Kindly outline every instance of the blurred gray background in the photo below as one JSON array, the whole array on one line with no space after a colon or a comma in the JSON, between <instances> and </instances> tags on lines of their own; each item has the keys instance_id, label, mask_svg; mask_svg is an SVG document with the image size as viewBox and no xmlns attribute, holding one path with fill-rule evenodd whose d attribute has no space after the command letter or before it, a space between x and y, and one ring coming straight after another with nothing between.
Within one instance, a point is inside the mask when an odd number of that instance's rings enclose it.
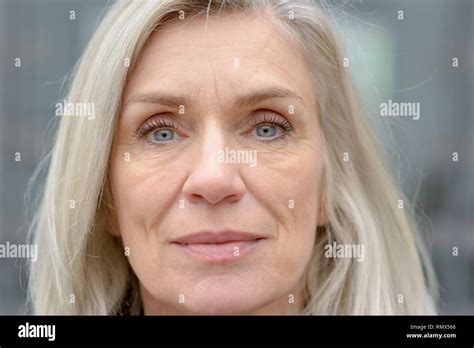
<instances>
[{"instance_id":1,"label":"blurred gray background","mask_svg":"<svg viewBox=\"0 0 474 348\"><path fill-rule=\"evenodd\" d=\"M441 289L440 310L442 314L474 314L474 138L473 89L474 62L473 29L474 6L472 0L358 0L354 1L326 1L333 11L335 23L342 36L349 68L354 78L365 107L384 146L395 176L407 195L415 201L420 225L429 242ZM0 0L0 243L26 243L24 197L27 181L38 163L46 141L48 128L54 118L54 103L59 101L61 81L77 61L94 31L105 8L114 2L101 0ZM20 314L24 312L25 292L24 261L0 258L0 314ZM400 102L418 102L421 106L420 120L403 117L380 117L380 104L389 100ZM452 162L452 152L458 152L459 162ZM15 67L15 60L21 57L21 67ZM459 256L453 256L453 247L459 248ZM458 67L453 67L453 57L458 58ZM21 153L21 161L15 161L16 152ZM70 11L75 11L75 20L70 19ZM403 21L398 18L403 10Z\"/></svg>"}]
</instances>

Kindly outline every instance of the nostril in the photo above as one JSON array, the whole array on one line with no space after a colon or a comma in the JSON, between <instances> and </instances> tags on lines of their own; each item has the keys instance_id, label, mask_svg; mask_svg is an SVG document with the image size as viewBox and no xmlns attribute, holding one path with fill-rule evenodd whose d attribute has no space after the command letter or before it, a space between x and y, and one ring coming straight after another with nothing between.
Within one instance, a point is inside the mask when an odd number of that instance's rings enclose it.
<instances>
[{"instance_id":1,"label":"nostril","mask_svg":"<svg viewBox=\"0 0 474 348\"><path fill-rule=\"evenodd\" d=\"M199 201L204 199L205 198L201 195L197 194L191 194L190 198L192 203L196 202L200 202Z\"/></svg>"},{"instance_id":2,"label":"nostril","mask_svg":"<svg viewBox=\"0 0 474 348\"><path fill-rule=\"evenodd\" d=\"M240 200L240 199L239 195L235 194L231 195L227 197L227 201L232 202L234 202Z\"/></svg>"}]
</instances>

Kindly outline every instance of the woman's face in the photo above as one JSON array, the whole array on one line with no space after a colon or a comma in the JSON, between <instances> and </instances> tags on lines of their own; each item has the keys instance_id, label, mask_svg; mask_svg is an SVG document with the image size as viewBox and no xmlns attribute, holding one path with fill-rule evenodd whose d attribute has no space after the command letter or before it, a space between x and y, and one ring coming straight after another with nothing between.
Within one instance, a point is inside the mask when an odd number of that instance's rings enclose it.
<instances>
[{"instance_id":1,"label":"woman's face","mask_svg":"<svg viewBox=\"0 0 474 348\"><path fill-rule=\"evenodd\" d=\"M297 313L302 310L305 272L312 254L316 228L322 221L320 200L323 168L320 133L315 94L308 67L296 45L287 39L270 23L268 16L259 17L239 14L206 20L180 21L167 25L152 35L128 81L111 158L111 183L117 218L110 232L121 236L131 265L139 280L145 314L271 314Z\"/></svg>"}]
</instances>

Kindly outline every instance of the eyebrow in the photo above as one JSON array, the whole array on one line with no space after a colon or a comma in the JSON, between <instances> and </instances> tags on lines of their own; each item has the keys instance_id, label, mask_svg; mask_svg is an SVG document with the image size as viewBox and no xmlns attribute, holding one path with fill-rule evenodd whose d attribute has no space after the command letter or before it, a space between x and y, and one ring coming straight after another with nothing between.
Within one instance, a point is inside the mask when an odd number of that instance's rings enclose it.
<instances>
[{"instance_id":1,"label":"eyebrow","mask_svg":"<svg viewBox=\"0 0 474 348\"><path fill-rule=\"evenodd\" d=\"M249 105L253 105L265 100L279 98L291 98L298 99L304 106L304 101L300 94L284 87L269 87L252 93L246 94L239 96L236 100L236 105L241 106Z\"/></svg>"},{"instance_id":2,"label":"eyebrow","mask_svg":"<svg viewBox=\"0 0 474 348\"><path fill-rule=\"evenodd\" d=\"M235 105L240 107L248 105L254 105L269 99L282 98L291 98L299 100L304 105L304 101L300 94L284 87L280 87L270 87L261 89L257 91L241 95L236 98ZM127 100L126 104L143 103L148 103L159 104L171 107L178 107L181 105L190 105L192 104L190 100L187 96L179 96L158 92L149 92L147 93L141 93L134 95Z\"/></svg>"}]
</instances>

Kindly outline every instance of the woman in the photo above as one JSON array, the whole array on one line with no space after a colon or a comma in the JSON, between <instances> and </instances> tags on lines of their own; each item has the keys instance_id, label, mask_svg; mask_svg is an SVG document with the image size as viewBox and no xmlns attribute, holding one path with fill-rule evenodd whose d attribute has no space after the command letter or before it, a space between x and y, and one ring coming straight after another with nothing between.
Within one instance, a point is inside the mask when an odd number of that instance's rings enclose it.
<instances>
[{"instance_id":1,"label":"woman","mask_svg":"<svg viewBox=\"0 0 474 348\"><path fill-rule=\"evenodd\" d=\"M120 1L111 8L94 35L79 64L66 99L74 105L88 103L94 106L95 117L62 117L52 149L46 185L32 230L41 255L30 271L30 294L35 313L43 314L415 314L435 313L431 289L433 270L412 223L407 203L391 180L369 126L355 96L331 24L321 8L306 2L277 0L231 1Z\"/></svg>"}]
</instances>

